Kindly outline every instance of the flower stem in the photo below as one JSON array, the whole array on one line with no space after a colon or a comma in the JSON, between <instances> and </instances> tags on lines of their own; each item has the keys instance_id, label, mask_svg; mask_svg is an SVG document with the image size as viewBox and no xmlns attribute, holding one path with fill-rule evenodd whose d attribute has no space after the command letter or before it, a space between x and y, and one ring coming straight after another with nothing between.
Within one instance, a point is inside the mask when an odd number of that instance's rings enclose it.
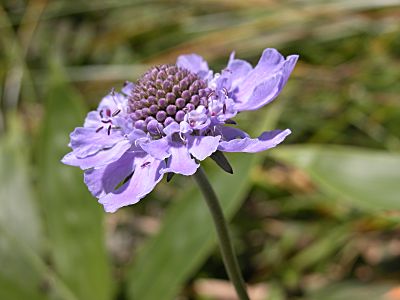
<instances>
[{"instance_id":1,"label":"flower stem","mask_svg":"<svg viewBox=\"0 0 400 300\"><path fill-rule=\"evenodd\" d=\"M247 293L244 281L240 271L237 259L234 253L234 250L230 239L226 222L220 205L217 197L203 169L199 167L198 171L193 175L206 201L212 216L218 236L220 248L227 273L236 290L240 300L248 300L250 299Z\"/></svg>"}]
</instances>

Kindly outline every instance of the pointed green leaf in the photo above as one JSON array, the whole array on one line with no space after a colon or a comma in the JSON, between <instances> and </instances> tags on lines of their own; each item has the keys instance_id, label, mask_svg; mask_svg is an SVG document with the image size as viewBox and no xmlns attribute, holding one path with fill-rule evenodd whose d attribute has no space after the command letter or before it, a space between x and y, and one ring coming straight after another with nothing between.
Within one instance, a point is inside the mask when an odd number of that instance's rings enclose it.
<instances>
[{"instance_id":1,"label":"pointed green leaf","mask_svg":"<svg viewBox=\"0 0 400 300\"><path fill-rule=\"evenodd\" d=\"M29 289L20 285L15 281L10 280L6 278L5 279L1 273L0 276L0 295L1 299L6 299L15 300L19 299L40 300L44 300L49 299L41 293L39 287L35 289Z\"/></svg>"},{"instance_id":2,"label":"pointed green leaf","mask_svg":"<svg viewBox=\"0 0 400 300\"><path fill-rule=\"evenodd\" d=\"M9 115L11 120L8 131L0 140L0 221L0 299L14 299L7 296L10 295L21 295L21 292L28 293L34 293L39 290L40 285L45 279L45 275L43 271L38 268L33 258L43 253L42 248L43 238L39 212L34 197L29 176L28 159L29 150L21 125L16 117Z\"/></svg>"},{"instance_id":3,"label":"pointed green leaf","mask_svg":"<svg viewBox=\"0 0 400 300\"><path fill-rule=\"evenodd\" d=\"M323 299L326 300L341 300L345 299L360 300L370 299L377 300L384 300L397 299L396 292L396 286L392 283L383 283L385 282L369 284L364 284L357 282L352 282L347 282L335 284L325 287L320 290L314 292L306 299L317 300Z\"/></svg>"},{"instance_id":4,"label":"pointed green leaf","mask_svg":"<svg viewBox=\"0 0 400 300\"><path fill-rule=\"evenodd\" d=\"M353 204L369 209L375 209L379 210L388 209L400 209L400 200L399 196L400 192L399 184L400 180L400 155L383 151L359 149L351 147L337 146L297 145L299 146L285 146L271 152L272 156L294 165L306 171L323 190L334 195L349 201Z\"/></svg>"},{"instance_id":5,"label":"pointed green leaf","mask_svg":"<svg viewBox=\"0 0 400 300\"><path fill-rule=\"evenodd\" d=\"M221 151L218 150L209 157L216 162L218 166L226 172L230 174L233 174L233 169L228 160L225 156Z\"/></svg>"},{"instance_id":6,"label":"pointed green leaf","mask_svg":"<svg viewBox=\"0 0 400 300\"><path fill-rule=\"evenodd\" d=\"M38 152L40 168L40 191L44 215L47 223L53 262L56 270L69 287L76 295L78 299L93 300L111 299L111 283L110 270L104 244L103 217L104 213L100 206L87 190L83 182L82 172L78 169L61 164L60 160L68 151L69 134L75 127L80 126L84 120L84 113L81 99L77 93L68 86L62 72L57 68L53 68L48 82L49 88L45 103L46 113L43 130Z\"/></svg>"}]
</instances>

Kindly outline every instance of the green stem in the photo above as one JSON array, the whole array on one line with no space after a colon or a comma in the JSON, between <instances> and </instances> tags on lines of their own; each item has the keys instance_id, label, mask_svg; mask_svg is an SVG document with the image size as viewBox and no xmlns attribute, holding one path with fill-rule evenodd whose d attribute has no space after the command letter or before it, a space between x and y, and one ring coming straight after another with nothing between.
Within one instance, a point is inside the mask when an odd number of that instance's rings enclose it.
<instances>
[{"instance_id":1,"label":"green stem","mask_svg":"<svg viewBox=\"0 0 400 300\"><path fill-rule=\"evenodd\" d=\"M196 181L201 190L209 208L215 225L219 241L221 251L226 270L231 281L235 288L240 300L248 300L250 299L247 293L244 281L242 276L240 270L229 235L226 222L220 205L217 197L202 168L200 167L194 175Z\"/></svg>"}]
</instances>

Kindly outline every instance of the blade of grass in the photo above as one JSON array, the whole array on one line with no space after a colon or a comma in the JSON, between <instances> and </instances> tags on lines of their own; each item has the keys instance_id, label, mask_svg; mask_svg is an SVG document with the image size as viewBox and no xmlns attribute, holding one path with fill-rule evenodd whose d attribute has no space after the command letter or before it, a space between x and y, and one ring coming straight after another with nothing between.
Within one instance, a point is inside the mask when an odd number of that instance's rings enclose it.
<instances>
[{"instance_id":1,"label":"blade of grass","mask_svg":"<svg viewBox=\"0 0 400 300\"><path fill-rule=\"evenodd\" d=\"M398 183L400 182L400 156L382 151L359 149L351 147L339 146L305 145L297 145L282 147L277 151L269 152L274 157L294 165L304 170L312 177L322 190L335 196L339 196L343 199L349 201L353 204L366 209L381 210L400 209L399 195L400 191Z\"/></svg>"},{"instance_id":2,"label":"blade of grass","mask_svg":"<svg viewBox=\"0 0 400 300\"><path fill-rule=\"evenodd\" d=\"M0 140L0 203L1 207L0 214L0 275L9 281L10 284L14 284L26 290L36 291L44 278L44 274L36 268L32 268L33 263L28 256L23 253L22 247L29 247L29 251L37 255L43 253L43 235L39 212L34 197L28 170L28 148L25 142L21 125L18 119L14 116L10 116L9 129L6 135L2 136ZM27 267L31 268L31 272L26 272ZM0 288L0 296L4 292ZM23 245L21 248L19 244Z\"/></svg>"},{"instance_id":3,"label":"blade of grass","mask_svg":"<svg viewBox=\"0 0 400 300\"><path fill-rule=\"evenodd\" d=\"M38 149L38 156L40 171L40 180L39 185L43 211L47 225L53 262L56 270L60 276L73 291L79 299L89 299L103 300L110 299L112 291L110 271L104 244L103 229L103 211L96 201L91 197L83 183L81 171L64 165L59 162L63 155L67 153L68 135L71 130L83 122L83 110L82 101L78 94L67 84L63 73L55 63L50 70L49 88L45 103L46 113L42 135Z\"/></svg>"}]
</instances>

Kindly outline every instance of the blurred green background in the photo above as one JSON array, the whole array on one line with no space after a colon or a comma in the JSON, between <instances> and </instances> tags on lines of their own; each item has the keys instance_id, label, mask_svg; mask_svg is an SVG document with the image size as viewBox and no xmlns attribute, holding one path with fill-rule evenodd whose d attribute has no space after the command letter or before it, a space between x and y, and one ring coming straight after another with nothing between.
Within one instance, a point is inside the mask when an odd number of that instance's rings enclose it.
<instances>
[{"instance_id":1,"label":"blurred green background","mask_svg":"<svg viewBox=\"0 0 400 300\"><path fill-rule=\"evenodd\" d=\"M0 7L0 299L9 300L110 300L235 299L222 264L210 216L190 177L176 176L169 185L164 181L139 204L108 215L84 187L81 170L63 165L58 161L67 151L68 135L113 87L119 89L125 80L135 81L147 67L161 63L173 63L179 54L197 53L205 57L216 72L224 67L231 51L255 64L264 48L275 47L285 55L300 53L300 60L280 97L268 107L239 116L239 125L255 135L272 128L291 128L293 133L280 147L264 153L228 155L236 174L226 174L207 160L205 166L221 199L231 230L238 257L253 300L309 299L314 300L399 300L400 293L400 0L299 0L295 1L263 0L134 1L120 0L73 1L63 0L2 0Z\"/></svg>"}]
</instances>

